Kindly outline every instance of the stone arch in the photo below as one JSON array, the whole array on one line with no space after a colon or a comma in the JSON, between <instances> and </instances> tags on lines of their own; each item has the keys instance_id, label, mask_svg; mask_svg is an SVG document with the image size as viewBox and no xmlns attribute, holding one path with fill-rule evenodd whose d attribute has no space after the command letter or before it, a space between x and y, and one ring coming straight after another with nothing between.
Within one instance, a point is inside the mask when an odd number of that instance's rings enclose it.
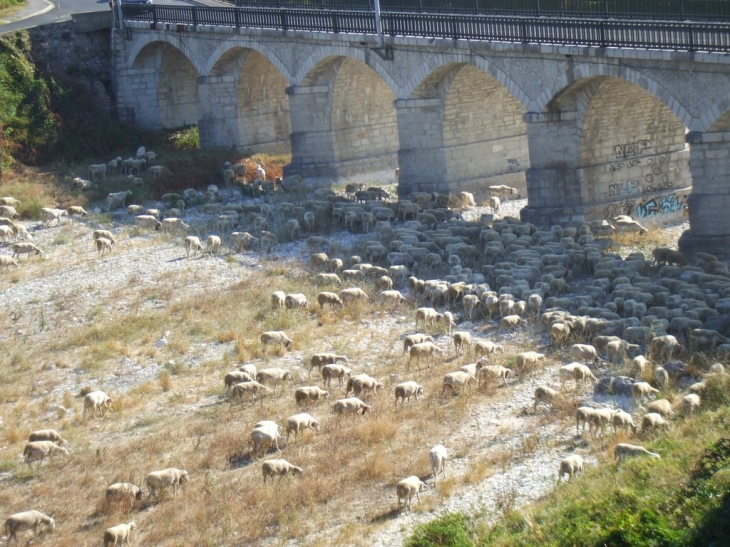
<instances>
[{"instance_id":1,"label":"stone arch","mask_svg":"<svg viewBox=\"0 0 730 547\"><path fill-rule=\"evenodd\" d=\"M397 118L394 103L396 96L392 88L370 64L366 64L363 55L329 55L314 64L310 61L305 64L308 72L297 75L298 86L292 88L290 96L292 119L292 172L299 172L309 179L320 179L324 182L334 181L391 182L397 162L398 142ZM330 52L337 49L351 54L350 48L326 48Z\"/></svg>"},{"instance_id":2,"label":"stone arch","mask_svg":"<svg viewBox=\"0 0 730 547\"><path fill-rule=\"evenodd\" d=\"M709 108L702 117L702 127L701 131L706 132L730 132L730 93L723 100Z\"/></svg>"},{"instance_id":3,"label":"stone arch","mask_svg":"<svg viewBox=\"0 0 730 547\"><path fill-rule=\"evenodd\" d=\"M658 215L681 212L687 190L691 185L688 147L685 142L686 126L665 103L644 88L618 77L591 77L580 83L586 110L578 115L579 121L580 145L578 157L581 201L588 205L601 205L600 214L607 219L621 214L630 214L642 221Z\"/></svg>"},{"instance_id":4,"label":"stone arch","mask_svg":"<svg viewBox=\"0 0 730 547\"><path fill-rule=\"evenodd\" d=\"M135 67L139 54L149 45L157 42L161 43L165 43L179 50L193 66L199 75L204 74L204 65L186 44L178 38L165 33L148 33L150 34L137 35L134 45L130 48L127 59L127 67Z\"/></svg>"},{"instance_id":5,"label":"stone arch","mask_svg":"<svg viewBox=\"0 0 730 547\"><path fill-rule=\"evenodd\" d=\"M484 57L466 54L440 54L426 56L419 68L403 88L403 98L417 98L427 79L432 78L435 73L441 71L443 67L455 64L470 64L480 69L493 78L508 90L525 108L529 110L529 97L506 73L491 63Z\"/></svg>"},{"instance_id":6,"label":"stone arch","mask_svg":"<svg viewBox=\"0 0 730 547\"><path fill-rule=\"evenodd\" d=\"M213 74L217 66L220 66L221 59L232 52L242 49L255 51L267 59L281 74L285 78L288 85L293 82L293 78L287 66L282 62L280 58L259 42L251 41L227 40L220 43L204 64L204 69L202 74L207 75Z\"/></svg>"},{"instance_id":7,"label":"stone arch","mask_svg":"<svg viewBox=\"0 0 730 547\"><path fill-rule=\"evenodd\" d=\"M141 124L153 128L173 128L198 124L200 116L200 104L198 92L198 83L199 71L183 50L167 40L151 40L137 52L132 68L147 76L148 87L151 86L156 89L153 95L140 94L137 100L136 116Z\"/></svg>"},{"instance_id":8,"label":"stone arch","mask_svg":"<svg viewBox=\"0 0 730 547\"><path fill-rule=\"evenodd\" d=\"M531 105L530 110L540 112L549 112L556 98L583 80L601 76L622 79L644 90L666 105L684 125L691 129L698 124L683 105L671 95L667 89L653 79L637 70L628 67L605 63L580 63L573 66L567 71L558 77Z\"/></svg>"},{"instance_id":9,"label":"stone arch","mask_svg":"<svg viewBox=\"0 0 730 547\"><path fill-rule=\"evenodd\" d=\"M288 153L290 149L291 124L289 106L289 98L286 92L289 83L287 78L269 58L255 49L248 48L242 45L237 45L228 49L220 55L214 55L216 63L210 66L209 76L206 83L213 88L211 95L212 103L217 104L225 99L226 103L221 105L226 111L218 125L235 125L231 128L226 127L226 132L235 135L236 146L244 152ZM210 118L221 118L221 113L211 111Z\"/></svg>"},{"instance_id":10,"label":"stone arch","mask_svg":"<svg viewBox=\"0 0 730 547\"><path fill-rule=\"evenodd\" d=\"M387 68L383 63L378 56L364 49L341 46L321 46L304 61L295 75L293 79L294 85L312 85L312 74L317 73L317 69L323 66L322 63L326 63L338 58L351 58L360 62L366 65L379 75L382 80L387 84L394 96L399 97L401 90L390 74Z\"/></svg>"},{"instance_id":11,"label":"stone arch","mask_svg":"<svg viewBox=\"0 0 730 547\"><path fill-rule=\"evenodd\" d=\"M526 125L523 119L526 107L499 81L473 62L450 62L437 67L424 77L413 90L411 96L412 100L427 99L438 99L440 107L441 138L444 188L454 191L467 190L486 197L486 187L495 184L505 184L517 188L522 195L526 192L525 172L529 166ZM464 60L472 60L470 56L463 56Z\"/></svg>"}]
</instances>

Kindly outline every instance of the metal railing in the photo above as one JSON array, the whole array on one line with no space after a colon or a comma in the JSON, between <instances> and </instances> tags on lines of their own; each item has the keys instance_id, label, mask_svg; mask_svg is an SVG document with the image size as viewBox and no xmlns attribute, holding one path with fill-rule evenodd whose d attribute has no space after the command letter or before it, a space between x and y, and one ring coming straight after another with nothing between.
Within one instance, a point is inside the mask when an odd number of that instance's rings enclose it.
<instances>
[{"instance_id":1,"label":"metal railing","mask_svg":"<svg viewBox=\"0 0 730 547\"><path fill-rule=\"evenodd\" d=\"M380 0L380 6L383 11L392 12L503 15L591 18L649 19L684 21L730 21L730 3L726 0ZM373 0L229 0L238 7L265 8L348 10L373 10Z\"/></svg>"},{"instance_id":2,"label":"metal railing","mask_svg":"<svg viewBox=\"0 0 730 547\"><path fill-rule=\"evenodd\" d=\"M391 36L406 36L489 41L607 47L623 47L653 49L719 52L730 52L730 25L720 23L554 18L384 12L382 16L383 34ZM162 22L176 24L222 26L252 28L370 34L375 34L375 14L359 10L252 9L242 8L123 4L124 21Z\"/></svg>"}]
</instances>

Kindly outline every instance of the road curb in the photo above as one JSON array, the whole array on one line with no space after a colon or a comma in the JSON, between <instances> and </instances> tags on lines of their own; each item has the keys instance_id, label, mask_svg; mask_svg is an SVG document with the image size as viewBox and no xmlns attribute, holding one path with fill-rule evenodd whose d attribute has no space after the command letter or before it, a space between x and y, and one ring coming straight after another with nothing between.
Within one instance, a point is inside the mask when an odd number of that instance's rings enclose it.
<instances>
[{"instance_id":1,"label":"road curb","mask_svg":"<svg viewBox=\"0 0 730 547\"><path fill-rule=\"evenodd\" d=\"M57 5L47 0L41 0L48 5L42 9L9 23L16 23L34 17L45 14L56 7Z\"/></svg>"}]
</instances>

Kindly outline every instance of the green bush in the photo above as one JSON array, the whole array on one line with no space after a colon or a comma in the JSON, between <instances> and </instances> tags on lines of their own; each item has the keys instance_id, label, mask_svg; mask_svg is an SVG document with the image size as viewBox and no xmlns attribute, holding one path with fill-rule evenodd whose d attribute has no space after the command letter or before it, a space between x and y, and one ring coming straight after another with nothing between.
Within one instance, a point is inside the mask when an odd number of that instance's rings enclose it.
<instances>
[{"instance_id":1,"label":"green bush","mask_svg":"<svg viewBox=\"0 0 730 547\"><path fill-rule=\"evenodd\" d=\"M406 547L473 547L474 543L469 539L469 533L467 529L468 521L467 517L460 513L454 513L445 515L428 523L416 527L413 534L406 542Z\"/></svg>"}]
</instances>

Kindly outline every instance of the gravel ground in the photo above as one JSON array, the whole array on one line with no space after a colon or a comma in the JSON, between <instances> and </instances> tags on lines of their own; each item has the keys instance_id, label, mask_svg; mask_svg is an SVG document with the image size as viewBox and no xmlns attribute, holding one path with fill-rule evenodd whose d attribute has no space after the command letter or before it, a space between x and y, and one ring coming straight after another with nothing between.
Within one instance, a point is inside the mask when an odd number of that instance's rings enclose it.
<instances>
[{"instance_id":1,"label":"gravel ground","mask_svg":"<svg viewBox=\"0 0 730 547\"><path fill-rule=\"evenodd\" d=\"M177 300L175 292L184 287L186 296L233 284L264 266L258 253L186 259L180 236L138 234L124 213L114 213L113 218L118 241L113 254L99 260L90 240L95 221L69 223L59 227L45 228L36 224L29 225L35 243L44 250L44 259L22 257L21 273L8 272L0 276L0 309L9 310L12 327L0 330L0 343L21 336L29 343L50 343L58 329L91 321L96 313L111 314L130 310L131 298L123 290L118 298L109 298L120 288L138 287L142 289L172 290L172 298L168 302L152 296L143 304L152 308L169 305ZM511 454L503 468L483 479L466 485L459 481L450 496L438 502L432 510L415 511L408 515L385 520L376 526L366 543L377 547L402 545L416 524L426 522L443 513L457 511L486 514L492 521L500 516L500 506L518 507L537 499L554 487L559 460L567 454L574 441L570 423L555 423L544 419L545 410L532 413L534 387L555 381L558 365L553 365L536 376L516 385L499 389L497 401L479 406L466 422L455 426L452 434L442 442L458 455L448 463L448 477L465 477L479 460L500 453ZM113 372L101 378L106 386L123 392L158 376L160 364L140 357L133 359L124 357ZM231 344L194 344L183 358L193 368L202 362L220 359L232 350ZM278 246L274 259L295 271L301 268L299 261L309 256L304 240ZM76 378L60 374L45 393L59 396L65 389L73 390L88 373L77 369ZM390 315L365 320L361 327L384 332L407 318ZM502 215L518 217L527 200L514 200L502 204ZM674 242L688 226L683 222L666 228L667 239ZM344 246L354 245L362 236L341 232L334 237ZM199 225L212 220L192 210L186 214L186 222ZM281 359L284 366L297 368L303 356L294 352ZM465 219L477 219L490 208L475 208L464 213ZM518 340L504 334L502 342L528 345L528 339ZM163 345L170 333L154 333L155 342ZM288 545L309 544L318 538L309 536L305 541L283 542ZM334 527L321 534L331 536L343 523L333 523ZM206 404L205 398L184 409L188 411ZM437 342L445 349L451 341L444 335ZM621 252L628 254L634 247L626 246ZM537 438L539 442L531 448L524 448ZM278 539L271 539L267 544L282 544ZM473 334L484 336L477 325ZM40 364L53 368L53 362ZM0 252L10 252L6 245ZM390 496L384 503L393 504ZM588 464L596 460L587 456Z\"/></svg>"}]
</instances>

